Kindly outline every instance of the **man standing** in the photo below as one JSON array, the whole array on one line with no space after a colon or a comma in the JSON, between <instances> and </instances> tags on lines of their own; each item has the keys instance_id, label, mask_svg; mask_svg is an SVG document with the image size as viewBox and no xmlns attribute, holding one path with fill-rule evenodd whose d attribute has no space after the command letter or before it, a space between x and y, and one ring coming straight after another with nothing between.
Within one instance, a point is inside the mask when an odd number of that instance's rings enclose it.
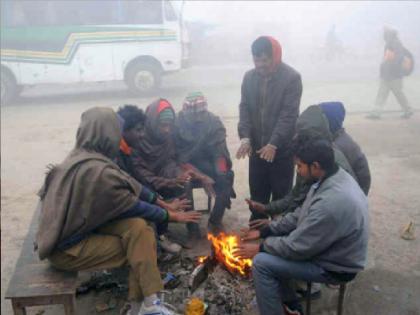
<instances>
[{"instance_id":1,"label":"man standing","mask_svg":"<svg viewBox=\"0 0 420 315\"><path fill-rule=\"evenodd\" d=\"M354 179L345 171L337 166L334 161L334 153L330 143L324 140L302 141L297 142L295 153L297 173L307 181L314 182L301 207L283 217L277 219L261 230L244 230L243 241L255 240L261 237L265 239L262 244L244 243L239 245L235 255L244 258L253 258L253 275L259 312L265 315L302 314L300 304L290 283L292 279L334 284L351 280L366 266L367 248L369 233L368 199Z\"/></svg>"},{"instance_id":2,"label":"man standing","mask_svg":"<svg viewBox=\"0 0 420 315\"><path fill-rule=\"evenodd\" d=\"M272 199L279 199L288 193L291 188L293 180L293 160L290 150L291 141L295 131L295 126L299 111L300 101L302 93L302 84L300 74L282 61L282 47L273 37L263 36L255 40L251 47L255 68L246 73L242 83L240 109L240 118L238 129L241 144L236 156L239 159L249 155L249 182L251 199L263 203L267 203ZM266 216L257 212L250 208L252 214L250 220L265 218Z\"/></svg>"},{"instance_id":3,"label":"man standing","mask_svg":"<svg viewBox=\"0 0 420 315\"><path fill-rule=\"evenodd\" d=\"M403 46L395 30L387 28L385 28L384 33L385 48L383 60L380 67L380 77L381 79L374 110L366 117L369 119L379 119L383 108L390 92L394 94L403 111L401 117L406 119L410 118L413 112L403 91L403 77L410 74L414 67L413 55Z\"/></svg>"}]
</instances>

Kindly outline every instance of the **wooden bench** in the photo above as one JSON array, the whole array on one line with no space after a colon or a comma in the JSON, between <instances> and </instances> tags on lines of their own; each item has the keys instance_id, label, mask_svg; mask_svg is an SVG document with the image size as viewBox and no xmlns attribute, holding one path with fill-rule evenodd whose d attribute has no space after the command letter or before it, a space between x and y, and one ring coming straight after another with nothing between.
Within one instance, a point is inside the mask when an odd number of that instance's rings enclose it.
<instances>
[{"instance_id":1,"label":"wooden bench","mask_svg":"<svg viewBox=\"0 0 420 315\"><path fill-rule=\"evenodd\" d=\"M34 250L34 242L37 229L40 210L38 206L33 216L28 233L24 241L21 252L16 264L14 272L5 295L5 299L10 299L12 304L13 310L15 315L22 315L26 314L26 307L33 306L59 304L64 304L65 315L71 315L75 314L75 300L77 272L63 272L53 268L48 261L40 261L37 254Z\"/></svg>"}]
</instances>

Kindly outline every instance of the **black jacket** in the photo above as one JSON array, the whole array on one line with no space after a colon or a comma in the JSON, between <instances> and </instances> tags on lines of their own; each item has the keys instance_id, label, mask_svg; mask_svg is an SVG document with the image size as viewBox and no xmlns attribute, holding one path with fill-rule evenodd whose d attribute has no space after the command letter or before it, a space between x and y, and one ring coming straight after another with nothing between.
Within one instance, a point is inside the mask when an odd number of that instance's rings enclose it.
<instances>
[{"instance_id":1,"label":"black jacket","mask_svg":"<svg viewBox=\"0 0 420 315\"><path fill-rule=\"evenodd\" d=\"M295 132L296 120L298 116L302 89L301 75L291 67L282 62L276 71L264 86L262 77L257 73L255 69L248 71L245 75L242 83L240 109L240 118L238 126L239 138L250 138L253 151L257 150L269 143L278 147L277 156L285 156L290 147L292 138Z\"/></svg>"},{"instance_id":2,"label":"black jacket","mask_svg":"<svg viewBox=\"0 0 420 315\"><path fill-rule=\"evenodd\" d=\"M380 69L380 75L381 79L386 80L394 80L402 78L404 75L404 70L402 66L403 61L404 57L408 57L411 55L405 47L401 43L398 39L386 44L384 51L385 53L388 51L393 52L394 56L388 60L384 60L381 64Z\"/></svg>"},{"instance_id":3,"label":"black jacket","mask_svg":"<svg viewBox=\"0 0 420 315\"><path fill-rule=\"evenodd\" d=\"M334 134L334 143L340 150L344 154L351 166L356 177L357 182L365 194L368 195L371 183L371 176L369 167L367 159L365 155L361 150L358 144L352 139L350 135L346 133L344 127Z\"/></svg>"}]
</instances>

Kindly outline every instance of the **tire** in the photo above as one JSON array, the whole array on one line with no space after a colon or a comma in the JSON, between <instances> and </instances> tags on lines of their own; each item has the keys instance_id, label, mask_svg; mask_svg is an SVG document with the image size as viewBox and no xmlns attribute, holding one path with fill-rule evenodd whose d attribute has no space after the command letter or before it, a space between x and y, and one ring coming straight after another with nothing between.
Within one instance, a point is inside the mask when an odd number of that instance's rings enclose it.
<instances>
[{"instance_id":1,"label":"tire","mask_svg":"<svg viewBox=\"0 0 420 315\"><path fill-rule=\"evenodd\" d=\"M9 73L5 71L1 71L0 92L0 98L1 106L8 104L14 100L22 89L16 84L16 80Z\"/></svg>"},{"instance_id":2,"label":"tire","mask_svg":"<svg viewBox=\"0 0 420 315\"><path fill-rule=\"evenodd\" d=\"M151 64L143 63L136 63L127 69L125 81L130 91L136 95L147 95L151 93L156 92L160 88L162 72L159 67Z\"/></svg>"}]
</instances>

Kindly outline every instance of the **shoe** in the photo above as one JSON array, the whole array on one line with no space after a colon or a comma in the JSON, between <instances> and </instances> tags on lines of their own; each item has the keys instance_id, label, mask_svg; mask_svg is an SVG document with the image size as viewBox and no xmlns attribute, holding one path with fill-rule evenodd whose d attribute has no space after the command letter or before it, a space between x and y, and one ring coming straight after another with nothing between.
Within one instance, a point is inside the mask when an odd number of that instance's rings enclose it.
<instances>
[{"instance_id":1,"label":"shoe","mask_svg":"<svg viewBox=\"0 0 420 315\"><path fill-rule=\"evenodd\" d=\"M287 302L283 303L283 307L284 309L285 315L304 315L302 307L298 301L293 301L295 302Z\"/></svg>"},{"instance_id":2,"label":"shoe","mask_svg":"<svg viewBox=\"0 0 420 315\"><path fill-rule=\"evenodd\" d=\"M312 285L310 295L311 300L315 300L320 298L321 296L321 284L319 283L312 283ZM298 295L301 299L306 299L308 294L308 292L306 288L305 289L301 288L298 288L296 291Z\"/></svg>"},{"instance_id":3,"label":"shoe","mask_svg":"<svg viewBox=\"0 0 420 315\"><path fill-rule=\"evenodd\" d=\"M156 300L153 304L153 305L148 307L143 303L138 314L139 315L176 315L175 313L162 304L160 300Z\"/></svg>"},{"instance_id":4,"label":"shoe","mask_svg":"<svg viewBox=\"0 0 420 315\"><path fill-rule=\"evenodd\" d=\"M379 114L378 114L373 113L369 114L365 117L368 119L375 120L379 120L381 118Z\"/></svg>"},{"instance_id":5,"label":"shoe","mask_svg":"<svg viewBox=\"0 0 420 315\"><path fill-rule=\"evenodd\" d=\"M157 260L159 266L162 267L166 265L171 264L179 260L180 256L179 254L165 253L160 253L162 254L158 255Z\"/></svg>"},{"instance_id":6,"label":"shoe","mask_svg":"<svg viewBox=\"0 0 420 315\"><path fill-rule=\"evenodd\" d=\"M408 112L404 112L401 116L401 118L405 119L409 119L414 113L411 111L406 111Z\"/></svg>"},{"instance_id":7,"label":"shoe","mask_svg":"<svg viewBox=\"0 0 420 315\"><path fill-rule=\"evenodd\" d=\"M172 242L165 236L163 235L162 234L159 238L159 245L163 251L174 254L179 254L182 248L179 244Z\"/></svg>"}]
</instances>

